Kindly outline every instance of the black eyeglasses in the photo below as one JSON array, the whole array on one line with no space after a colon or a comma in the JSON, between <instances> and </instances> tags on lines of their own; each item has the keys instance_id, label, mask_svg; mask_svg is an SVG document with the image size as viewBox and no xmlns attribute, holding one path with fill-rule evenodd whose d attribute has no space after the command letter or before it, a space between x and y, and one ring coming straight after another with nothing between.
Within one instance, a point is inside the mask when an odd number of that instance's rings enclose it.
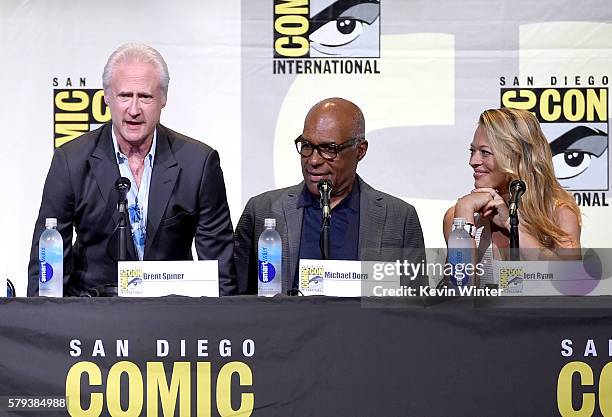
<instances>
[{"instance_id":1,"label":"black eyeglasses","mask_svg":"<svg viewBox=\"0 0 612 417\"><path fill-rule=\"evenodd\" d=\"M357 143L361 142L364 138L356 138L350 139L340 144L335 144L335 143L315 145L305 139L301 135L294 141L297 150L300 155L304 157L310 157L316 149L318 151L320 156L326 160L331 161L335 159L340 151L352 146Z\"/></svg>"}]
</instances>

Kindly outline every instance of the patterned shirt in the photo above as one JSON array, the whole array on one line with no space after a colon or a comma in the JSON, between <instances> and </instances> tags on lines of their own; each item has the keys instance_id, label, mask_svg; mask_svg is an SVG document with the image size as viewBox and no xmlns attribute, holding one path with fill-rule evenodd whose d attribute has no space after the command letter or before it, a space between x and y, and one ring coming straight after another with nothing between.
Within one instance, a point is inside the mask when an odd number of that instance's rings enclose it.
<instances>
[{"instance_id":1,"label":"patterned shirt","mask_svg":"<svg viewBox=\"0 0 612 417\"><path fill-rule=\"evenodd\" d=\"M152 144L149 152L145 157L143 174L141 179L140 186L137 185L129 165L127 156L122 153L118 146L114 130L112 128L112 138L118 165L121 176L128 178L131 183L131 187L127 196L129 217L134 245L138 255L139 260L143 260L146 240L146 231L148 204L150 184L156 146L156 131L154 131Z\"/></svg>"}]
</instances>

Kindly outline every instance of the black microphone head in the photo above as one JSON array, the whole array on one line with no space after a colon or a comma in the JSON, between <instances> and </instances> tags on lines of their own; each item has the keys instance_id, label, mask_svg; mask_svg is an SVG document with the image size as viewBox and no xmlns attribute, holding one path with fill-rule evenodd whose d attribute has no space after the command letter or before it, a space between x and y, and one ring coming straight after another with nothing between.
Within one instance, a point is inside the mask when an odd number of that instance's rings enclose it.
<instances>
[{"instance_id":1,"label":"black microphone head","mask_svg":"<svg viewBox=\"0 0 612 417\"><path fill-rule=\"evenodd\" d=\"M318 182L317 187L320 193L321 192L322 192L324 188L325 185L326 187L326 191L331 192L333 188L333 184L331 180L329 179L320 179Z\"/></svg>"},{"instance_id":2,"label":"black microphone head","mask_svg":"<svg viewBox=\"0 0 612 417\"><path fill-rule=\"evenodd\" d=\"M131 183L129 179L125 177L121 177L115 182L115 186L116 190L122 193L126 193L130 190L131 186Z\"/></svg>"},{"instance_id":3,"label":"black microphone head","mask_svg":"<svg viewBox=\"0 0 612 417\"><path fill-rule=\"evenodd\" d=\"M519 179L512 181L509 186L511 192L517 192L521 194L525 192L526 190L526 186L525 182Z\"/></svg>"}]
</instances>

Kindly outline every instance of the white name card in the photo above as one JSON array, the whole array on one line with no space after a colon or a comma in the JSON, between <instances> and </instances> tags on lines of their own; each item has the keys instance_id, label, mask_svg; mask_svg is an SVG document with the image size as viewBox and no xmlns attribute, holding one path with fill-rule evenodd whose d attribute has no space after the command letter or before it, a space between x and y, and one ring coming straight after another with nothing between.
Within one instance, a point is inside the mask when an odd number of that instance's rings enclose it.
<instances>
[{"instance_id":1,"label":"white name card","mask_svg":"<svg viewBox=\"0 0 612 417\"><path fill-rule=\"evenodd\" d=\"M206 261L140 261L118 262L118 295L125 297L156 297L168 295L181 295L195 297L219 297L218 260L208 260Z\"/></svg>"},{"instance_id":2,"label":"white name card","mask_svg":"<svg viewBox=\"0 0 612 417\"><path fill-rule=\"evenodd\" d=\"M600 269L590 267L589 261L505 261L493 260L493 271L494 283L498 283L503 295L508 296L515 296L520 295L529 296L580 295L612 295L612 279L602 276Z\"/></svg>"},{"instance_id":3,"label":"white name card","mask_svg":"<svg viewBox=\"0 0 612 417\"><path fill-rule=\"evenodd\" d=\"M398 289L400 285L399 275L381 273L388 263L384 262L366 261L322 260L301 259L299 263L299 288L304 296L317 295L340 297L381 296L390 294L381 289Z\"/></svg>"}]
</instances>

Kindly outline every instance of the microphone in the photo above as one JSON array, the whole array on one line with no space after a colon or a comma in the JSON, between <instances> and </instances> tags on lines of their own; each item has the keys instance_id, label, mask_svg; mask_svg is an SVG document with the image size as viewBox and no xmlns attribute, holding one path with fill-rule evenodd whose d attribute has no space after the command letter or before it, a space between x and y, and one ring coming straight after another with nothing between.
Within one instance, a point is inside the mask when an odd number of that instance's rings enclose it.
<instances>
[{"instance_id":1,"label":"microphone","mask_svg":"<svg viewBox=\"0 0 612 417\"><path fill-rule=\"evenodd\" d=\"M330 236L330 223L331 219L330 210L330 205L331 193L333 189L333 185L331 179L319 179L317 186L320 196L320 205L323 211L320 240L319 243L322 259L330 259L330 252L329 248Z\"/></svg>"},{"instance_id":2,"label":"microphone","mask_svg":"<svg viewBox=\"0 0 612 417\"><path fill-rule=\"evenodd\" d=\"M127 194L131 187L131 183L129 179L125 177L120 177L115 183L115 188L118 193L118 203L120 212L122 212L126 209L121 210L121 205L126 203L127 198Z\"/></svg>"},{"instance_id":3,"label":"microphone","mask_svg":"<svg viewBox=\"0 0 612 417\"><path fill-rule=\"evenodd\" d=\"M514 180L510 183L509 187L511 195L510 199L509 210L510 217L517 217L518 211L521 196L525 193L526 189L526 185L524 181L520 180Z\"/></svg>"},{"instance_id":4,"label":"microphone","mask_svg":"<svg viewBox=\"0 0 612 417\"><path fill-rule=\"evenodd\" d=\"M323 210L323 215L326 219L330 214L330 205L331 193L333 189L333 182L329 179L320 179L317 186L320 196L320 206Z\"/></svg>"},{"instance_id":5,"label":"microphone","mask_svg":"<svg viewBox=\"0 0 612 417\"><path fill-rule=\"evenodd\" d=\"M131 186L130 180L124 177L120 177L115 183L115 187L118 193L118 209L119 213L118 234L117 238L118 240L118 254L117 261L123 261L127 260L127 249L126 245L127 235L127 221L126 217L127 195Z\"/></svg>"}]
</instances>

